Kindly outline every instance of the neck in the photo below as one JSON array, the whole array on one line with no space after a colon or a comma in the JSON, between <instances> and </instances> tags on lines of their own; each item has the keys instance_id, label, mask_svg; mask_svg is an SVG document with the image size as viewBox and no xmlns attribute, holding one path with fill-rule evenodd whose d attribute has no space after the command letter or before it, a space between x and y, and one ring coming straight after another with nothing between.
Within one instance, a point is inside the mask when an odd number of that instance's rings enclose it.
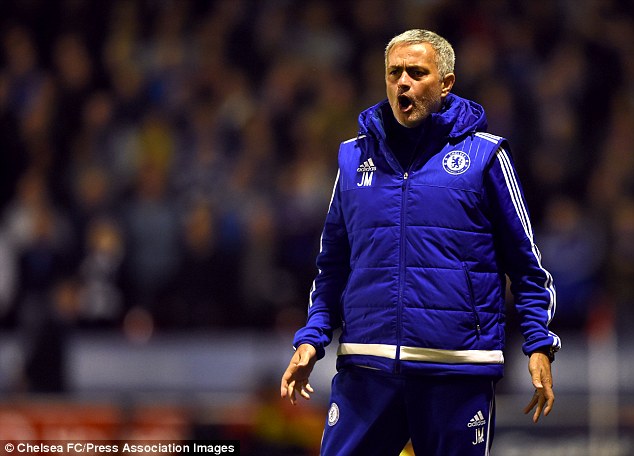
<instances>
[{"instance_id":1,"label":"neck","mask_svg":"<svg viewBox=\"0 0 634 456\"><path fill-rule=\"evenodd\" d=\"M394 154L404 169L408 168L414 160L419 152L421 140L425 130L425 121L416 127L410 128L404 126L398 123L391 112L384 116L384 125L387 144Z\"/></svg>"}]
</instances>

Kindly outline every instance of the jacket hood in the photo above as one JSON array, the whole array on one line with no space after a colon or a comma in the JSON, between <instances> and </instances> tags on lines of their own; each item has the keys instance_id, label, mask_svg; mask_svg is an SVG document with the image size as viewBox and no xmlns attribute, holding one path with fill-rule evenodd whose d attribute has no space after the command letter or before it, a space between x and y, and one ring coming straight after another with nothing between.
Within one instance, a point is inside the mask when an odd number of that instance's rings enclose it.
<instances>
[{"instance_id":1,"label":"jacket hood","mask_svg":"<svg viewBox=\"0 0 634 456\"><path fill-rule=\"evenodd\" d=\"M425 129L451 141L473 133L486 131L488 126L485 112L483 107L477 103L450 93L444 100L441 111L432 114L425 122L430 125ZM385 133L383 125L383 115L392 115L388 100L384 100L362 112L359 117L360 134L369 134L378 138L385 139Z\"/></svg>"}]
</instances>

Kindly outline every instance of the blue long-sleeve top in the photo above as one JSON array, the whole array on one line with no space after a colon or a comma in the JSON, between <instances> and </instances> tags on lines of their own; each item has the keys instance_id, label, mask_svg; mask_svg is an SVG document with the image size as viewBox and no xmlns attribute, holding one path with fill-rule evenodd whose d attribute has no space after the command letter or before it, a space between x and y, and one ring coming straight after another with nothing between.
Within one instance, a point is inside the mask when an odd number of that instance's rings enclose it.
<instances>
[{"instance_id":1,"label":"blue long-sleeve top","mask_svg":"<svg viewBox=\"0 0 634 456\"><path fill-rule=\"evenodd\" d=\"M543 266L534 238L526 203L506 139L486 133L486 117L482 106L450 93L441 111L426 119L415 142L414 160L406 166L407 151L390 149L409 142L387 141L385 121L391 114L386 100L361 113L358 137L342 143L339 153L339 168L320 243L317 261L318 273L311 289L307 325L296 333L294 344L311 343L322 357L335 329L342 327L338 352L338 367L353 364L395 372L502 376L503 372L505 333L505 292L508 277L525 342L522 349L527 355L538 350L559 350L560 338L548 329L557 305L552 277Z\"/></svg>"}]
</instances>

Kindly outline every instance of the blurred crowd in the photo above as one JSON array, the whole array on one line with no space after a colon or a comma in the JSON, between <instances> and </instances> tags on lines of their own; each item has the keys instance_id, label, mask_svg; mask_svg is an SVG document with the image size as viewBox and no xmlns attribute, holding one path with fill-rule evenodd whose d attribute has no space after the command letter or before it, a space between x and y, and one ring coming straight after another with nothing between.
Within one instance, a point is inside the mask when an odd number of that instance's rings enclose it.
<instances>
[{"instance_id":1,"label":"blurred crowd","mask_svg":"<svg viewBox=\"0 0 634 456\"><path fill-rule=\"evenodd\" d=\"M176 329L292 326L303 319L321 230L336 171L337 144L356 135L359 111L385 98L383 49L391 37L408 28L431 28L451 41L457 53L455 93L482 103L487 112L491 132L508 138L526 191L544 264L555 277L559 299L556 327L585 328L595 319L616 315L624 328L634 323L634 11L633 2L613 0L436 1L432 0L198 0L25 0L3 4L0 81L0 321L5 328L38 328L39 334L63 331L63 327L118 328L151 326L166 331Z\"/></svg>"}]
</instances>

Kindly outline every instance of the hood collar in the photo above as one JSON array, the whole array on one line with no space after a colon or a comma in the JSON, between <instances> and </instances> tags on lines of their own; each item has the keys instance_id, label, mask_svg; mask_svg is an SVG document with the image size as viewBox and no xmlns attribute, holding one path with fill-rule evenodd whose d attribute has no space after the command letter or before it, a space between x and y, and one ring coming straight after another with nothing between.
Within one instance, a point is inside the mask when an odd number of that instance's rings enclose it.
<instances>
[{"instance_id":1,"label":"hood collar","mask_svg":"<svg viewBox=\"0 0 634 456\"><path fill-rule=\"evenodd\" d=\"M449 140L455 140L472 133L486 131L487 127L486 115L482 106L477 103L450 93L444 100L441 111L434 113L424 122L430 125L424 129L433 132L435 136L441 136ZM385 134L382 118L383 115L392 115L388 100L384 100L376 105L362 112L359 117L360 130L359 134L370 134L384 140Z\"/></svg>"}]
</instances>

